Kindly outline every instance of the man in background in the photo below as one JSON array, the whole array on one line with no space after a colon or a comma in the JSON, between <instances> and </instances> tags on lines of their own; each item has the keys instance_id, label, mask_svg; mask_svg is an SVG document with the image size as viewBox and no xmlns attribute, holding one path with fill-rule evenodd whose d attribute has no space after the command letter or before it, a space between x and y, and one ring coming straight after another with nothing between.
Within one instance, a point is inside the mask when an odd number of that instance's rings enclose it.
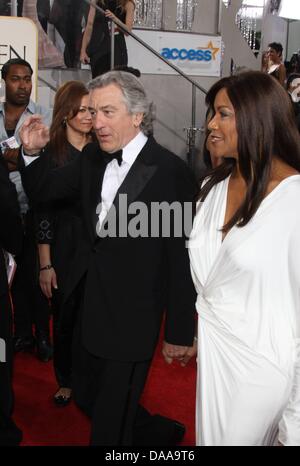
<instances>
[{"instance_id":1,"label":"man in background","mask_svg":"<svg viewBox=\"0 0 300 466\"><path fill-rule=\"evenodd\" d=\"M22 436L21 432L17 427L11 418L13 407L12 374L12 362L13 358L12 343L12 313L9 296L8 271L9 273L9 278L12 279L13 269L13 260L10 254L18 254L21 250L22 246L23 232L16 191L15 187L9 179L7 167L1 156L0 158L0 216L1 220L0 237L0 446L14 446L19 444Z\"/></svg>"},{"instance_id":2,"label":"man in background","mask_svg":"<svg viewBox=\"0 0 300 466\"><path fill-rule=\"evenodd\" d=\"M33 71L29 63L22 59L17 58L10 60L3 65L2 76L6 85L6 103L0 103L0 146L2 150L2 155L10 170L10 178L16 187L21 215L23 222L24 237L23 248L16 258L18 266L14 282L11 290L14 309L14 320L15 328L14 351L33 351L36 347L38 359L45 362L52 358L52 350L49 338L49 306L39 287L37 276L37 248L35 238L34 213L30 207L21 182L20 174L17 170L16 163L19 144L19 131L25 119L30 115L37 113L41 115L45 124L50 125L52 116L51 111L33 102L30 98L32 90L32 77ZM31 324L35 324L35 335L34 337Z\"/></svg>"}]
</instances>

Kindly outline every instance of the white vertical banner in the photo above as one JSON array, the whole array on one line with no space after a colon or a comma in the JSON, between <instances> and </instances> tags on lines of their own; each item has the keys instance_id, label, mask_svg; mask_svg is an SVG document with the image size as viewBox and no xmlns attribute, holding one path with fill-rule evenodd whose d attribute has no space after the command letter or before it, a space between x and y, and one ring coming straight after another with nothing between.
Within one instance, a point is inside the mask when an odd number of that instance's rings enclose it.
<instances>
[{"instance_id":1,"label":"white vertical banner","mask_svg":"<svg viewBox=\"0 0 300 466\"><path fill-rule=\"evenodd\" d=\"M5 16L0 16L0 71L4 63L13 58L21 58L29 62L33 70L32 84L33 82L31 98L35 102L37 98L37 85L38 63L38 36L37 29L33 21L28 18L24 18Z\"/></svg>"},{"instance_id":2,"label":"white vertical banner","mask_svg":"<svg viewBox=\"0 0 300 466\"><path fill-rule=\"evenodd\" d=\"M299 0L281 0L281 2L278 11L278 15L287 19L289 19L300 20L300 4Z\"/></svg>"}]
</instances>

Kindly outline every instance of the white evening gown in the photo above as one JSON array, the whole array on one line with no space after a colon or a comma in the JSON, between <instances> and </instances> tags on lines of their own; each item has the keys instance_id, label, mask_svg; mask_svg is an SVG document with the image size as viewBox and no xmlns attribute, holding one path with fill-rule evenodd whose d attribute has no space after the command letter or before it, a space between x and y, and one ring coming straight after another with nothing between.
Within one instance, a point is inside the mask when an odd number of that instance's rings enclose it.
<instances>
[{"instance_id":1,"label":"white evening gown","mask_svg":"<svg viewBox=\"0 0 300 466\"><path fill-rule=\"evenodd\" d=\"M214 186L204 202L198 204L189 246L192 274L198 295L196 305L199 319L197 396L196 409L196 445L272 445L275 441L279 430L279 440L286 445L300 445L300 175L294 175L284 180L264 199L255 215L244 228L233 227L222 242L221 228L224 222L229 177Z\"/></svg>"}]
</instances>

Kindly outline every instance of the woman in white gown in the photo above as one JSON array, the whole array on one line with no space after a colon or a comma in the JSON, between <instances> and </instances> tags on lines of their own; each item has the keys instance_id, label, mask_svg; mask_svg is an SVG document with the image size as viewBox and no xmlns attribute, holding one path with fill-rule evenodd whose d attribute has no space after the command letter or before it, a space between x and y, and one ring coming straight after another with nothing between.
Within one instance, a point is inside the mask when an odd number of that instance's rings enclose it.
<instances>
[{"instance_id":1,"label":"woman in white gown","mask_svg":"<svg viewBox=\"0 0 300 466\"><path fill-rule=\"evenodd\" d=\"M214 110L208 125L209 135L207 144L213 156L222 159L222 164L216 167L202 183L193 230L189 245L192 274L198 295L196 304L198 315L198 366L196 423L197 445L272 445L277 442L284 445L300 445L300 142L288 96L278 82L271 77L259 72L250 72L222 79L212 87L207 96L207 103Z\"/></svg>"}]
</instances>

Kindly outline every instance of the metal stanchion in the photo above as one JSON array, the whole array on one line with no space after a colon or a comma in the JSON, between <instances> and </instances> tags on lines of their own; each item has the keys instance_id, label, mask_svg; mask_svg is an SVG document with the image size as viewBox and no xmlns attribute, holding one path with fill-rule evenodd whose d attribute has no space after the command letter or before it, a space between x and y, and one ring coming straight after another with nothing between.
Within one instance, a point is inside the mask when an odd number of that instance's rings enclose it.
<instances>
[{"instance_id":1,"label":"metal stanchion","mask_svg":"<svg viewBox=\"0 0 300 466\"><path fill-rule=\"evenodd\" d=\"M187 162L190 168L194 170L195 163L196 149L196 132L204 132L204 128L195 127L196 123L196 87L193 83L192 88L192 110L191 127L183 128L186 132L187 144Z\"/></svg>"},{"instance_id":2,"label":"metal stanchion","mask_svg":"<svg viewBox=\"0 0 300 466\"><path fill-rule=\"evenodd\" d=\"M11 0L11 16L17 16L17 12L18 2L17 0Z\"/></svg>"},{"instance_id":3,"label":"metal stanchion","mask_svg":"<svg viewBox=\"0 0 300 466\"><path fill-rule=\"evenodd\" d=\"M111 62L110 69L113 70L114 68L114 64L115 46L114 48L115 40L115 23L112 21L110 21L110 25L111 41Z\"/></svg>"},{"instance_id":4,"label":"metal stanchion","mask_svg":"<svg viewBox=\"0 0 300 466\"><path fill-rule=\"evenodd\" d=\"M183 129L186 131L187 156L187 163L190 168L194 171L195 165L195 160L197 151L196 148L196 135L198 131L202 133L206 130L204 128L196 127L188 127Z\"/></svg>"}]
</instances>

